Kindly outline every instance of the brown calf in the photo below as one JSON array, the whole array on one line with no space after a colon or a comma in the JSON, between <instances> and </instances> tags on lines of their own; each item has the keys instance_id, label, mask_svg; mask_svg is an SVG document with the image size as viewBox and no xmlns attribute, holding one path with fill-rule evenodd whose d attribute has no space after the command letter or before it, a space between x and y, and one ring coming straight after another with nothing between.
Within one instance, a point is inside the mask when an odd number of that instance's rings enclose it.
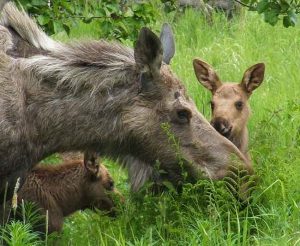
<instances>
[{"instance_id":1,"label":"brown calf","mask_svg":"<svg viewBox=\"0 0 300 246\"><path fill-rule=\"evenodd\" d=\"M49 220L48 225L48 232L61 231L63 223L63 218L73 213L78 210L89 208L96 208L100 210L111 211L114 205L108 191L114 192L114 183L107 170L104 166L97 163L96 160L91 158L87 159L87 155L85 155L85 161L75 161L55 166L38 166L31 171L24 184L18 194L18 200L21 201L21 200L34 202L43 210L41 211L45 214L48 209ZM38 230L45 231L45 227Z\"/></svg>"},{"instance_id":2,"label":"brown calf","mask_svg":"<svg viewBox=\"0 0 300 246\"><path fill-rule=\"evenodd\" d=\"M212 111L212 118L211 123L218 132L233 142L240 150L249 161L250 159L248 152L248 133L247 124L250 113L250 107L248 103L248 100L251 95L253 90L260 86L263 81L264 76L265 66L263 63L259 63L248 68L245 72L241 82L239 83L222 83L213 68L205 62L198 59L194 59L193 63L196 76L200 83L212 93L211 107Z\"/></svg>"}]
</instances>

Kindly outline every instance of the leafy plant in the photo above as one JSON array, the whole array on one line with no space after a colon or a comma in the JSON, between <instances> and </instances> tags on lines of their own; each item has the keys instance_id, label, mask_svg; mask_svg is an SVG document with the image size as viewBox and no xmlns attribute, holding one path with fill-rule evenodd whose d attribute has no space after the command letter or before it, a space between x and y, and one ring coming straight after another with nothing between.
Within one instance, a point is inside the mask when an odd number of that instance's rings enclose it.
<instances>
[{"instance_id":1,"label":"leafy plant","mask_svg":"<svg viewBox=\"0 0 300 246\"><path fill-rule=\"evenodd\" d=\"M248 9L252 11L256 11L260 14L264 14L264 20L268 23L272 25L275 25L282 17L282 22L285 27L295 26L297 22L297 16L300 12L300 3L299 1L289 0L279 0L281 1L273 0L242 0L244 1L234 0L240 3L244 6L248 7Z\"/></svg>"},{"instance_id":2,"label":"leafy plant","mask_svg":"<svg viewBox=\"0 0 300 246\"><path fill-rule=\"evenodd\" d=\"M9 246L30 246L41 245L41 241L38 234L31 231L31 229L32 229L30 224L23 224L22 222L18 221L12 221L11 223L7 224L6 225L6 226L1 229L1 236L4 243Z\"/></svg>"},{"instance_id":3,"label":"leafy plant","mask_svg":"<svg viewBox=\"0 0 300 246\"><path fill-rule=\"evenodd\" d=\"M63 31L67 32L69 34L71 28L73 28L81 22L88 24L94 21L98 25L101 36L110 39L117 39L122 41L128 39L132 41L135 39L140 28L154 22L159 18L161 14L160 10L164 9L167 13L175 9L175 1L151 1L115 0L95 1L77 0L73 1L65 0L33 0L20 0L19 2L25 9L28 12L35 17L39 25L50 35L56 33Z\"/></svg>"}]
</instances>

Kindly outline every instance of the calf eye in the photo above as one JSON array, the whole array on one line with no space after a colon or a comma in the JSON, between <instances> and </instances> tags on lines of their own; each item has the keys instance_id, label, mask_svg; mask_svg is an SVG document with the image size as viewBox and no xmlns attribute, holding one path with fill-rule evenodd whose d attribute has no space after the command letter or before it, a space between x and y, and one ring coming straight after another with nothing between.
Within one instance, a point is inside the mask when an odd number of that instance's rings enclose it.
<instances>
[{"instance_id":1,"label":"calf eye","mask_svg":"<svg viewBox=\"0 0 300 246\"><path fill-rule=\"evenodd\" d=\"M111 191L114 189L114 181L113 180L109 180L108 183L108 188L107 189Z\"/></svg>"},{"instance_id":2,"label":"calf eye","mask_svg":"<svg viewBox=\"0 0 300 246\"><path fill-rule=\"evenodd\" d=\"M235 101L235 106L237 110L242 110L243 106L243 102L241 101L237 101L236 103Z\"/></svg>"},{"instance_id":3,"label":"calf eye","mask_svg":"<svg viewBox=\"0 0 300 246\"><path fill-rule=\"evenodd\" d=\"M181 109L177 111L177 118L178 122L182 124L189 123L190 121L191 116L191 112L189 110L185 109Z\"/></svg>"}]
</instances>

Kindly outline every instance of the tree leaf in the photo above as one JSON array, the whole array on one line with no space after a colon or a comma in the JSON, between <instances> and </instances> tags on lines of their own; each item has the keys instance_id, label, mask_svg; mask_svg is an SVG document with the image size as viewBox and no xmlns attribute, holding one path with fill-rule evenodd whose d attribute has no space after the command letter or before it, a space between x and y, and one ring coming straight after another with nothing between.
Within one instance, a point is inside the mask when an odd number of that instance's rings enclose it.
<instances>
[{"instance_id":1,"label":"tree leaf","mask_svg":"<svg viewBox=\"0 0 300 246\"><path fill-rule=\"evenodd\" d=\"M296 15L295 10L291 10L287 12L289 17L293 27L294 25L295 27L295 25L297 22L297 13Z\"/></svg>"},{"instance_id":2,"label":"tree leaf","mask_svg":"<svg viewBox=\"0 0 300 246\"><path fill-rule=\"evenodd\" d=\"M131 8L128 8L126 12L124 13L124 17L133 17L134 15L134 13Z\"/></svg>"},{"instance_id":3,"label":"tree leaf","mask_svg":"<svg viewBox=\"0 0 300 246\"><path fill-rule=\"evenodd\" d=\"M45 26L48 22L49 24L50 18L48 15L40 15L36 18L38 22L38 23L43 26L44 24Z\"/></svg>"},{"instance_id":4,"label":"tree leaf","mask_svg":"<svg viewBox=\"0 0 300 246\"><path fill-rule=\"evenodd\" d=\"M53 21L53 29L55 33L57 33L63 30L64 30L63 25L60 21Z\"/></svg>"},{"instance_id":5,"label":"tree leaf","mask_svg":"<svg viewBox=\"0 0 300 246\"><path fill-rule=\"evenodd\" d=\"M291 26L291 24L289 16L284 16L283 21L284 28L285 26L286 28L290 26Z\"/></svg>"},{"instance_id":6,"label":"tree leaf","mask_svg":"<svg viewBox=\"0 0 300 246\"><path fill-rule=\"evenodd\" d=\"M65 24L63 24L63 27L67 34L68 36L70 33L70 29L69 25Z\"/></svg>"},{"instance_id":7,"label":"tree leaf","mask_svg":"<svg viewBox=\"0 0 300 246\"><path fill-rule=\"evenodd\" d=\"M268 7L269 5L269 1L267 0L263 0L259 2L258 1L257 8L257 12L260 14L264 12Z\"/></svg>"},{"instance_id":8,"label":"tree leaf","mask_svg":"<svg viewBox=\"0 0 300 246\"><path fill-rule=\"evenodd\" d=\"M278 21L279 19L279 14L277 10L271 9L264 12L264 18L266 22L274 26Z\"/></svg>"},{"instance_id":9,"label":"tree leaf","mask_svg":"<svg viewBox=\"0 0 300 246\"><path fill-rule=\"evenodd\" d=\"M290 7L290 5L287 1L283 0L280 1L281 12L287 12Z\"/></svg>"}]
</instances>

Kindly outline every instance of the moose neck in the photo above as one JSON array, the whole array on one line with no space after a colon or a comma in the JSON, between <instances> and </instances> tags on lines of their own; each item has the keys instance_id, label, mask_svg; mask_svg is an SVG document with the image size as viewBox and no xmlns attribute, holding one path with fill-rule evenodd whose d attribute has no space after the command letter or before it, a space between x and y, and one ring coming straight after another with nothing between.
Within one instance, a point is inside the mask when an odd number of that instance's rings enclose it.
<instances>
[{"instance_id":1,"label":"moose neck","mask_svg":"<svg viewBox=\"0 0 300 246\"><path fill-rule=\"evenodd\" d=\"M24 100L26 105L26 116L27 124L35 127L35 136L30 136L38 149L42 147L41 158L58 151L83 150L95 146L100 147L105 141L105 146L110 146L116 144L120 145L120 139L124 139L122 125L122 111L125 105L129 105L130 101L138 94L137 74L135 70L133 57L129 50L118 46L110 46L106 43L101 44L104 50L99 52L99 57L92 57L89 65L84 60L88 54L75 53L76 49L69 48L66 53L71 57L61 55L60 52L46 56L37 56L24 60L20 59L21 73L27 73L31 79L25 81L23 86L26 93ZM93 43L86 46L85 49L93 49ZM107 52L119 52L119 55ZM102 64L95 64L97 59L98 63L107 62Z\"/></svg>"},{"instance_id":2,"label":"moose neck","mask_svg":"<svg viewBox=\"0 0 300 246\"><path fill-rule=\"evenodd\" d=\"M105 92L95 95L94 98L90 98L90 93L85 92L81 95L74 95L66 94L60 95L56 93L52 93L49 101L49 95L43 95L43 93L39 93L32 96L28 100L34 102L28 105L28 117L35 127L38 134L36 141L38 145L43 146L44 156L58 151L81 150L89 148L95 145L100 147L104 142L107 144L118 141L116 138L123 138L117 132L122 132L122 120L121 116L122 104L129 99L121 98L125 95L121 93L115 97L112 89L110 92ZM114 97L113 100L110 96Z\"/></svg>"}]
</instances>

